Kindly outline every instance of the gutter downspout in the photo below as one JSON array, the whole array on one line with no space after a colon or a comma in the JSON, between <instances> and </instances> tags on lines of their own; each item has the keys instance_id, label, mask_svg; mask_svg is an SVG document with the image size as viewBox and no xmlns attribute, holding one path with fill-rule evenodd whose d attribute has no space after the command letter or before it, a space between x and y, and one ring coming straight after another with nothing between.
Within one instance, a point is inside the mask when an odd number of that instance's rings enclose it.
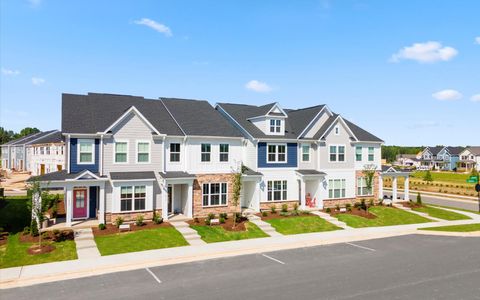
<instances>
[{"instance_id":1,"label":"gutter downspout","mask_svg":"<svg viewBox=\"0 0 480 300\"><path fill-rule=\"evenodd\" d=\"M67 135L66 152L66 154L65 152L67 158L66 159L67 173L70 174L70 143L70 135L71 134Z\"/></svg>"}]
</instances>

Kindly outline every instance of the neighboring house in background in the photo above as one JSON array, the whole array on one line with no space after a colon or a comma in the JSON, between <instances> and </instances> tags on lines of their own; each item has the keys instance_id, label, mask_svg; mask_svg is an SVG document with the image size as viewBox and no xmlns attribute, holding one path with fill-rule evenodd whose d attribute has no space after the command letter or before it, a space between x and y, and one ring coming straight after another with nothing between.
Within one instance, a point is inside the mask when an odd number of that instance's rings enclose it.
<instances>
[{"instance_id":1,"label":"neighboring house in background","mask_svg":"<svg viewBox=\"0 0 480 300\"><path fill-rule=\"evenodd\" d=\"M260 107L238 104L219 104L214 108L206 101L163 98L156 100L133 96L90 93L86 95L62 94L62 130L66 145L66 169L38 177L44 186L64 189L67 223L88 218L98 218L99 222L112 222L120 216L126 221L134 220L139 214L150 220L155 212L166 220L178 214L188 217L204 217L211 213L225 212L231 214L243 207L256 211L269 208L271 204L287 204L291 207L296 203L303 207L308 204L320 207L352 202L361 197L378 197L378 173L380 169L381 145L383 141L336 114L323 105L297 110L283 110L277 102ZM242 193L239 207L233 206L232 195L234 178L236 172L242 172ZM362 171L365 165L375 165L376 172L374 189L368 191Z\"/></svg>"},{"instance_id":2,"label":"neighboring house in background","mask_svg":"<svg viewBox=\"0 0 480 300\"><path fill-rule=\"evenodd\" d=\"M421 167L431 170L439 170L443 167L444 163L443 160L439 160L437 159L437 155L443 148L444 150L444 146L436 146L434 147L427 147L421 152L421 156L420 161Z\"/></svg>"},{"instance_id":3,"label":"neighboring house in background","mask_svg":"<svg viewBox=\"0 0 480 300\"><path fill-rule=\"evenodd\" d=\"M460 153L463 151L464 147L440 146L434 147L427 147L422 151L421 156L421 166L428 168L427 169L433 170L454 171L457 167L457 163L460 159Z\"/></svg>"},{"instance_id":4,"label":"neighboring house in background","mask_svg":"<svg viewBox=\"0 0 480 300\"><path fill-rule=\"evenodd\" d=\"M399 154L396 156L396 160L394 164L394 165L404 167L412 167L419 168L421 164L421 159L420 161L421 155L419 154Z\"/></svg>"},{"instance_id":5,"label":"neighboring house in background","mask_svg":"<svg viewBox=\"0 0 480 300\"><path fill-rule=\"evenodd\" d=\"M459 160L457 164L459 169L462 169L466 171L466 172L470 172L474 167L479 171L480 171L480 146L469 146L464 149L459 155Z\"/></svg>"},{"instance_id":6,"label":"neighboring house in background","mask_svg":"<svg viewBox=\"0 0 480 300\"><path fill-rule=\"evenodd\" d=\"M26 148L30 145L34 144L38 140L49 135L57 131L52 129L51 131L41 132L35 133L9 142L5 144L1 145L2 151L2 169L9 169L17 171L31 171L27 168L29 157Z\"/></svg>"},{"instance_id":7,"label":"neighboring house in background","mask_svg":"<svg viewBox=\"0 0 480 300\"><path fill-rule=\"evenodd\" d=\"M57 130L38 139L33 142L27 144L26 149L26 154L28 158L26 162L28 172L29 170L33 176L42 175L53 172L63 170L65 165L65 146L63 137L61 132Z\"/></svg>"}]
</instances>

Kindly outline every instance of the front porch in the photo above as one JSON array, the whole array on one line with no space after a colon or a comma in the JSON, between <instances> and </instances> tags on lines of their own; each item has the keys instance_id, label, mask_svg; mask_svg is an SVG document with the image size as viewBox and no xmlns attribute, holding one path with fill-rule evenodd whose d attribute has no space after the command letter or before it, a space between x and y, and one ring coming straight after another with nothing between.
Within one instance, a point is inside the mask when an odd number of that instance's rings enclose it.
<instances>
[{"instance_id":1,"label":"front porch","mask_svg":"<svg viewBox=\"0 0 480 300\"><path fill-rule=\"evenodd\" d=\"M175 219L180 220L189 219L193 217L193 184L195 177L195 175L184 172L164 172L166 173L159 173L163 180L161 183L162 194L161 192L162 214L162 218L165 220Z\"/></svg>"},{"instance_id":2,"label":"front porch","mask_svg":"<svg viewBox=\"0 0 480 300\"><path fill-rule=\"evenodd\" d=\"M315 170L296 170L296 174L298 179L299 188L300 208L303 210L309 209L314 210L323 208L323 200L321 196L321 189L322 183L325 179L326 173Z\"/></svg>"}]
</instances>

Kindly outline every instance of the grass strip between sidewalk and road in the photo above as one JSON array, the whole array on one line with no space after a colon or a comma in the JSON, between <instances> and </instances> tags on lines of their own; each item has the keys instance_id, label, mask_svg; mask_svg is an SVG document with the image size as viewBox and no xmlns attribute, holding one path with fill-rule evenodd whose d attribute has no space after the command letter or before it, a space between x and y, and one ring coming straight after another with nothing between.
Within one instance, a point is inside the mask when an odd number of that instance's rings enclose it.
<instances>
[{"instance_id":1,"label":"grass strip between sidewalk and road","mask_svg":"<svg viewBox=\"0 0 480 300\"><path fill-rule=\"evenodd\" d=\"M471 232L480 231L480 223L475 223L475 224L455 225L446 226L432 227L422 228L418 230L421 230L435 231L454 232Z\"/></svg>"},{"instance_id":2,"label":"grass strip between sidewalk and road","mask_svg":"<svg viewBox=\"0 0 480 300\"><path fill-rule=\"evenodd\" d=\"M471 218L462 214L445 210L440 208L437 208L429 206L424 206L422 207L412 208L412 210L419 212L426 213L430 216L435 218L452 221L453 220L466 220L471 219Z\"/></svg>"},{"instance_id":3,"label":"grass strip between sidewalk and road","mask_svg":"<svg viewBox=\"0 0 480 300\"><path fill-rule=\"evenodd\" d=\"M278 232L285 235L289 235L305 233L320 232L337 230L341 230L342 228L336 226L317 216L290 216L292 217L273 219L264 221L268 223Z\"/></svg>"},{"instance_id":4,"label":"grass strip between sidewalk and road","mask_svg":"<svg viewBox=\"0 0 480 300\"><path fill-rule=\"evenodd\" d=\"M441 208L445 208L454 210L466 212L470 213L479 214L480 216L480 212L466 209L453 207L450 206L446 206L434 204L429 204L429 206L437 207Z\"/></svg>"},{"instance_id":5,"label":"grass strip between sidewalk and road","mask_svg":"<svg viewBox=\"0 0 480 300\"><path fill-rule=\"evenodd\" d=\"M162 228L150 229L100 236L96 236L95 239L96 244L99 251L102 256L124 253L141 251L164 248L184 246L189 245L182 235L182 234L172 227L164 227Z\"/></svg>"},{"instance_id":6,"label":"grass strip between sidewalk and road","mask_svg":"<svg viewBox=\"0 0 480 300\"><path fill-rule=\"evenodd\" d=\"M346 214L337 214L336 216L340 221L345 222L348 226L356 228L370 227L387 226L399 225L414 224L432 222L432 220L423 217L400 209L388 207L377 206L369 208L369 212L377 216L377 218L373 219L369 219L362 217L354 215Z\"/></svg>"},{"instance_id":7,"label":"grass strip between sidewalk and road","mask_svg":"<svg viewBox=\"0 0 480 300\"><path fill-rule=\"evenodd\" d=\"M229 231L220 226L191 225L190 227L198 232L202 240L208 243L222 242L227 241L239 240L257 238L267 237L269 236L254 224L250 222L245 223L246 231Z\"/></svg>"},{"instance_id":8,"label":"grass strip between sidewalk and road","mask_svg":"<svg viewBox=\"0 0 480 300\"><path fill-rule=\"evenodd\" d=\"M49 253L32 255L27 253L27 250L36 243L26 243L20 242L19 237L20 234L9 235L7 244L0 246L0 268L7 268L20 266L37 264L77 259L76 245L74 241L70 240L59 242L43 241L42 244L52 244L55 246L55 250Z\"/></svg>"}]
</instances>

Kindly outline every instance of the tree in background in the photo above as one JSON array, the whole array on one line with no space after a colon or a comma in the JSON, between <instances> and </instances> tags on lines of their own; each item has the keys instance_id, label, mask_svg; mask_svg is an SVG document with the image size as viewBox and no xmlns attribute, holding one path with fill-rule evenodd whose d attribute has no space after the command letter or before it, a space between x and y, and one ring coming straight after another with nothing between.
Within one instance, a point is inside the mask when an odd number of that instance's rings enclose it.
<instances>
[{"instance_id":1,"label":"tree in background","mask_svg":"<svg viewBox=\"0 0 480 300\"><path fill-rule=\"evenodd\" d=\"M32 134L40 132L40 130L38 128L34 127L25 127L25 128L21 130L18 134L14 135L17 136L14 138L19 138Z\"/></svg>"},{"instance_id":2,"label":"tree in background","mask_svg":"<svg viewBox=\"0 0 480 300\"><path fill-rule=\"evenodd\" d=\"M427 171L424 176L423 179L424 181L431 182L433 181L433 178L430 171L431 170L427 170Z\"/></svg>"},{"instance_id":3,"label":"tree in background","mask_svg":"<svg viewBox=\"0 0 480 300\"><path fill-rule=\"evenodd\" d=\"M0 127L0 144L4 144L14 139L15 135L15 133L11 130L7 130L2 127Z\"/></svg>"},{"instance_id":4,"label":"tree in background","mask_svg":"<svg viewBox=\"0 0 480 300\"><path fill-rule=\"evenodd\" d=\"M425 147L409 147L397 146L393 145L391 146L382 146L382 158L387 160L386 161L390 163L391 163L395 161L398 154L416 154L422 151Z\"/></svg>"}]
</instances>

